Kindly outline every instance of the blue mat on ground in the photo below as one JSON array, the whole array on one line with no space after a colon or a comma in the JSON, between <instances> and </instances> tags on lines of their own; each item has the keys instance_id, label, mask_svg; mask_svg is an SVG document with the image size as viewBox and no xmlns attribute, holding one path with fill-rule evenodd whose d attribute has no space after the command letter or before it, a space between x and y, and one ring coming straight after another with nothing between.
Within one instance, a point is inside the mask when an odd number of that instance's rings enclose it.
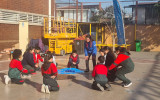
<instances>
[{"instance_id":1,"label":"blue mat on ground","mask_svg":"<svg viewBox=\"0 0 160 100\"><path fill-rule=\"evenodd\" d=\"M58 74L74 74L83 73L85 72L75 68L64 68L59 70L58 69Z\"/></svg>"}]
</instances>

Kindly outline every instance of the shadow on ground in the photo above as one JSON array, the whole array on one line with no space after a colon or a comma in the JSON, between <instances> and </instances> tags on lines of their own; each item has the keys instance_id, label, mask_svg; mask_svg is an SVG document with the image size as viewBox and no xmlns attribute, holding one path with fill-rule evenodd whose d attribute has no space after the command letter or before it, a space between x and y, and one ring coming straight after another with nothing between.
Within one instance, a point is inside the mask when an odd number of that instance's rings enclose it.
<instances>
[{"instance_id":1,"label":"shadow on ground","mask_svg":"<svg viewBox=\"0 0 160 100\"><path fill-rule=\"evenodd\" d=\"M160 98L160 53L159 53L155 56L155 60L156 60L148 74L144 79L142 82L142 84L141 84L136 88L134 93L133 93L129 99L130 100L143 100L141 99L146 100L159 100Z\"/></svg>"},{"instance_id":2,"label":"shadow on ground","mask_svg":"<svg viewBox=\"0 0 160 100\"><path fill-rule=\"evenodd\" d=\"M71 80L73 81L72 82L76 83L77 84L81 85L87 88L91 89L91 86L92 84L88 82L81 80L79 80L75 78Z\"/></svg>"},{"instance_id":3,"label":"shadow on ground","mask_svg":"<svg viewBox=\"0 0 160 100\"><path fill-rule=\"evenodd\" d=\"M4 79L4 75L7 75L4 73L0 73L1 81L2 83L6 83L4 82L5 80Z\"/></svg>"},{"instance_id":4,"label":"shadow on ground","mask_svg":"<svg viewBox=\"0 0 160 100\"><path fill-rule=\"evenodd\" d=\"M41 90L41 85L43 85L36 82L34 82L28 79L26 79L25 82L26 84L30 85L35 88L38 92L42 92L41 91L40 88Z\"/></svg>"}]
</instances>

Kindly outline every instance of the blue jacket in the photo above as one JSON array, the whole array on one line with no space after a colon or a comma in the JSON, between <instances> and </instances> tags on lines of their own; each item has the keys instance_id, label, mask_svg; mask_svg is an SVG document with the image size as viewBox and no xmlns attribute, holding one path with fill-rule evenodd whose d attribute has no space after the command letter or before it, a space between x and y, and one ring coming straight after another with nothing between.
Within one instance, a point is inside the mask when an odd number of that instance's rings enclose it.
<instances>
[{"instance_id":1,"label":"blue jacket","mask_svg":"<svg viewBox=\"0 0 160 100\"><path fill-rule=\"evenodd\" d=\"M92 41L92 43L90 44L90 42L87 42L85 41L85 43L84 43L84 52L85 52L85 56L88 56L88 54L96 55L97 54L96 42L95 41ZM91 44L92 46L90 46ZM86 45L86 44L88 44ZM87 46L88 45L88 46Z\"/></svg>"}]
</instances>

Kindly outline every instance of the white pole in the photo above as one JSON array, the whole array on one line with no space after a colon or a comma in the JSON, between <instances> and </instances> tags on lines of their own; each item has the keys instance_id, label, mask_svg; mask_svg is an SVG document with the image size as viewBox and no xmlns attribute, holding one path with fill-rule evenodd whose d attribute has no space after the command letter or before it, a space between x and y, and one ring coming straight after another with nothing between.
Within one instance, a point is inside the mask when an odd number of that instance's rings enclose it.
<instances>
[{"instance_id":1,"label":"white pole","mask_svg":"<svg viewBox=\"0 0 160 100\"><path fill-rule=\"evenodd\" d=\"M51 0L49 0L49 9L48 7L49 11L48 10L49 13L48 15L49 19L49 33L51 33Z\"/></svg>"}]
</instances>

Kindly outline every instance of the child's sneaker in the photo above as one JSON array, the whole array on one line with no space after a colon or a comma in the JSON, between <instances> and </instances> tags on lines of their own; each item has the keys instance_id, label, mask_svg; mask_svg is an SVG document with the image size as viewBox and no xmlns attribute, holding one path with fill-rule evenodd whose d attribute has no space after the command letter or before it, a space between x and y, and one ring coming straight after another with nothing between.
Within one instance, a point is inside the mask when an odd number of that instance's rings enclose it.
<instances>
[{"instance_id":1,"label":"child's sneaker","mask_svg":"<svg viewBox=\"0 0 160 100\"><path fill-rule=\"evenodd\" d=\"M5 83L7 85L11 79L10 79L8 75L4 75Z\"/></svg>"},{"instance_id":2,"label":"child's sneaker","mask_svg":"<svg viewBox=\"0 0 160 100\"><path fill-rule=\"evenodd\" d=\"M111 91L111 85L107 83L108 84L105 84L106 89L107 91Z\"/></svg>"},{"instance_id":3,"label":"child's sneaker","mask_svg":"<svg viewBox=\"0 0 160 100\"><path fill-rule=\"evenodd\" d=\"M104 89L98 82L97 87L102 91L104 91Z\"/></svg>"},{"instance_id":4,"label":"child's sneaker","mask_svg":"<svg viewBox=\"0 0 160 100\"><path fill-rule=\"evenodd\" d=\"M45 88L45 92L49 94L50 93L48 85L46 85Z\"/></svg>"},{"instance_id":5,"label":"child's sneaker","mask_svg":"<svg viewBox=\"0 0 160 100\"><path fill-rule=\"evenodd\" d=\"M44 83L41 87L41 92L45 93L45 86Z\"/></svg>"},{"instance_id":6,"label":"child's sneaker","mask_svg":"<svg viewBox=\"0 0 160 100\"><path fill-rule=\"evenodd\" d=\"M124 84L124 88L125 86L126 88L132 85L132 82L128 83L130 84Z\"/></svg>"}]
</instances>

